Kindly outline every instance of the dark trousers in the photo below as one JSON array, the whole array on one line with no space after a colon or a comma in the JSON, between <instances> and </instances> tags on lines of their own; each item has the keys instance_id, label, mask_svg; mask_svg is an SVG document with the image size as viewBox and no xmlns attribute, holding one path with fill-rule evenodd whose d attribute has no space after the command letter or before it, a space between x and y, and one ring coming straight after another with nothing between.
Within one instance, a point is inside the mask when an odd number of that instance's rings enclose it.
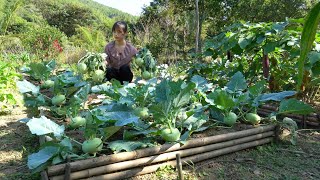
<instances>
[{"instance_id":1,"label":"dark trousers","mask_svg":"<svg viewBox=\"0 0 320 180\"><path fill-rule=\"evenodd\" d=\"M133 74L131 70L129 65L124 65L119 68L121 69L117 69L108 67L107 70L106 77L109 82L111 79L115 79L119 81L122 85L124 81L129 82L131 82L133 78Z\"/></svg>"}]
</instances>

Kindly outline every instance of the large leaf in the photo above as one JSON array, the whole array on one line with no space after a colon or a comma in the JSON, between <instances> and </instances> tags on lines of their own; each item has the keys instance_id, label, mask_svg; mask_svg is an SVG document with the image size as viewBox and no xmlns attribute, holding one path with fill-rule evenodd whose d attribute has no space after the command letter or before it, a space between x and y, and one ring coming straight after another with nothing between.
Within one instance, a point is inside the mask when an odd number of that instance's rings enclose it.
<instances>
[{"instance_id":1,"label":"large leaf","mask_svg":"<svg viewBox=\"0 0 320 180\"><path fill-rule=\"evenodd\" d=\"M217 90L211 93L206 97L209 99L213 99L213 101L217 108L224 110L227 109L233 108L235 104L231 96L225 91L219 90Z\"/></svg>"},{"instance_id":2,"label":"large leaf","mask_svg":"<svg viewBox=\"0 0 320 180\"><path fill-rule=\"evenodd\" d=\"M284 30L284 28L289 24L287 22L283 22L281 23L276 23L272 24L272 29L274 29L277 33L283 30Z\"/></svg>"},{"instance_id":3,"label":"large leaf","mask_svg":"<svg viewBox=\"0 0 320 180\"><path fill-rule=\"evenodd\" d=\"M203 86L207 84L208 83L206 79L198 75L194 75L191 79L191 82L195 83L197 88L201 86Z\"/></svg>"},{"instance_id":4,"label":"large leaf","mask_svg":"<svg viewBox=\"0 0 320 180\"><path fill-rule=\"evenodd\" d=\"M41 135L52 133L57 137L61 137L64 133L65 128L64 125L59 126L59 125L49 119L48 119L44 116L39 117L41 118L32 118L32 119L28 121L27 125L32 134Z\"/></svg>"},{"instance_id":5,"label":"large leaf","mask_svg":"<svg viewBox=\"0 0 320 180\"><path fill-rule=\"evenodd\" d=\"M306 58L312 47L312 45L314 41L316 33L320 20L320 2L318 2L311 10L308 14L303 28L300 44L301 51L300 52L300 57L298 60L298 76L297 91L299 91L301 86L304 74L304 66Z\"/></svg>"},{"instance_id":6,"label":"large leaf","mask_svg":"<svg viewBox=\"0 0 320 180\"><path fill-rule=\"evenodd\" d=\"M251 95L255 97L261 94L265 88L264 89L264 85L267 83L265 82L267 81L264 80L260 81L256 83L254 83L256 84L248 88L249 91Z\"/></svg>"},{"instance_id":7,"label":"large leaf","mask_svg":"<svg viewBox=\"0 0 320 180\"><path fill-rule=\"evenodd\" d=\"M227 86L228 89L234 92L237 91L241 91L247 88L246 80L245 79L242 73L238 71L238 72L233 75L230 81L231 82L228 82L226 86Z\"/></svg>"},{"instance_id":8,"label":"large leaf","mask_svg":"<svg viewBox=\"0 0 320 180\"><path fill-rule=\"evenodd\" d=\"M270 42L266 44L263 48L265 54L267 54L274 51L277 46L278 46L277 42Z\"/></svg>"},{"instance_id":9,"label":"large leaf","mask_svg":"<svg viewBox=\"0 0 320 180\"><path fill-rule=\"evenodd\" d=\"M26 96L24 98L24 103L26 107L38 107L46 104L46 102L43 95L42 94L38 94L40 95L37 95L37 97L31 96L30 97Z\"/></svg>"},{"instance_id":10,"label":"large leaf","mask_svg":"<svg viewBox=\"0 0 320 180\"><path fill-rule=\"evenodd\" d=\"M212 83L208 83L208 81L204 78L198 75L196 75L191 78L191 82L195 83L197 90L202 92L206 92L212 88Z\"/></svg>"},{"instance_id":11,"label":"large leaf","mask_svg":"<svg viewBox=\"0 0 320 180\"><path fill-rule=\"evenodd\" d=\"M22 80L24 81L19 81L16 83L18 88L21 94L22 93L32 92L32 94L38 94L40 89L40 87L34 85L26 80Z\"/></svg>"},{"instance_id":12,"label":"large leaf","mask_svg":"<svg viewBox=\"0 0 320 180\"><path fill-rule=\"evenodd\" d=\"M208 115L207 115L202 112L197 112L199 113L196 113L189 117L183 122L183 126L187 128L190 131L195 131L200 130L200 129L204 123L206 123L208 119Z\"/></svg>"},{"instance_id":13,"label":"large leaf","mask_svg":"<svg viewBox=\"0 0 320 180\"><path fill-rule=\"evenodd\" d=\"M92 85L88 84L84 86L79 89L74 96L74 99L80 103L85 102L87 100L89 92L90 92L91 86Z\"/></svg>"},{"instance_id":14,"label":"large leaf","mask_svg":"<svg viewBox=\"0 0 320 180\"><path fill-rule=\"evenodd\" d=\"M286 113L295 114L300 114L305 115L310 113L313 112L313 108L310 105L306 104L303 102L296 99L287 99L289 100L285 100L281 101L279 108L279 114L288 114Z\"/></svg>"},{"instance_id":15,"label":"large leaf","mask_svg":"<svg viewBox=\"0 0 320 180\"><path fill-rule=\"evenodd\" d=\"M132 112L124 111L115 111L113 112L106 112L102 115L100 116L96 116L99 120L106 121L116 121L115 124L115 126L123 126L131 123L135 123L138 122L139 118L140 117L135 116Z\"/></svg>"},{"instance_id":16,"label":"large leaf","mask_svg":"<svg viewBox=\"0 0 320 180\"><path fill-rule=\"evenodd\" d=\"M27 166L28 164L29 169L34 169L40 166L45 163L53 157L59 152L59 147L52 146L48 146L46 147L45 147L38 152L36 153L34 153L28 156L28 161Z\"/></svg>"},{"instance_id":17,"label":"large leaf","mask_svg":"<svg viewBox=\"0 0 320 180\"><path fill-rule=\"evenodd\" d=\"M103 106L101 106L95 109L92 114L98 119L102 121L111 121L111 122L115 121L115 126L123 126L132 123L137 123L139 119L139 117L138 117L132 113L131 109L129 109L126 105L112 104L111 105Z\"/></svg>"},{"instance_id":18,"label":"large leaf","mask_svg":"<svg viewBox=\"0 0 320 180\"><path fill-rule=\"evenodd\" d=\"M240 44L241 49L245 49L250 43L250 41L245 38L240 38L238 42L239 46Z\"/></svg>"},{"instance_id":19,"label":"large leaf","mask_svg":"<svg viewBox=\"0 0 320 180\"><path fill-rule=\"evenodd\" d=\"M191 90L192 90L195 88L195 84L191 82L192 83L188 83L187 86L182 89L181 90L177 96L173 99L173 106L178 108L188 104L190 100L191 96Z\"/></svg>"},{"instance_id":20,"label":"large leaf","mask_svg":"<svg viewBox=\"0 0 320 180\"><path fill-rule=\"evenodd\" d=\"M284 92L275 93L263 94L257 97L257 98L260 102L271 101L280 101L285 98L288 97L295 95L297 93L294 91L282 91Z\"/></svg>"},{"instance_id":21,"label":"large leaf","mask_svg":"<svg viewBox=\"0 0 320 180\"><path fill-rule=\"evenodd\" d=\"M317 62L320 61L320 53L316 52L310 52L308 56L309 59L311 64L312 65Z\"/></svg>"},{"instance_id":22,"label":"large leaf","mask_svg":"<svg viewBox=\"0 0 320 180\"><path fill-rule=\"evenodd\" d=\"M171 87L170 88L168 80L165 79L163 80L156 86L155 95L155 99L157 102L170 101Z\"/></svg>"},{"instance_id":23,"label":"large leaf","mask_svg":"<svg viewBox=\"0 0 320 180\"><path fill-rule=\"evenodd\" d=\"M119 131L122 127L120 126L108 126L110 127L106 127L102 129L101 129L104 136L104 141L111 137L112 135Z\"/></svg>"},{"instance_id":24,"label":"large leaf","mask_svg":"<svg viewBox=\"0 0 320 180\"><path fill-rule=\"evenodd\" d=\"M29 64L30 70L31 68L30 73L30 75L34 78L39 80L40 79L47 79L51 72L52 71L47 68L43 61L43 63L35 63L33 62Z\"/></svg>"},{"instance_id":25,"label":"large leaf","mask_svg":"<svg viewBox=\"0 0 320 180\"><path fill-rule=\"evenodd\" d=\"M145 143L137 141L130 141L119 140L111 142L108 144L108 148L109 148L115 152L116 153L120 152L120 151L124 150L128 152L132 151L142 146L143 145L145 145Z\"/></svg>"}]
</instances>

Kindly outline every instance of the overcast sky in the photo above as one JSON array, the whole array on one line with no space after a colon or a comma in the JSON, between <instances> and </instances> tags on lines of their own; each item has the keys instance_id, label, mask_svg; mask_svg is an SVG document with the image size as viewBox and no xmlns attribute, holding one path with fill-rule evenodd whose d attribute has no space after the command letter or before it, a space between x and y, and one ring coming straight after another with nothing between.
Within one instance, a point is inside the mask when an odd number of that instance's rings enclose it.
<instances>
[{"instance_id":1,"label":"overcast sky","mask_svg":"<svg viewBox=\"0 0 320 180\"><path fill-rule=\"evenodd\" d=\"M118 9L122 11L133 15L138 16L140 15L142 11L142 6L143 8L145 4L147 6L154 0L93 0L95 1L110 7Z\"/></svg>"}]
</instances>

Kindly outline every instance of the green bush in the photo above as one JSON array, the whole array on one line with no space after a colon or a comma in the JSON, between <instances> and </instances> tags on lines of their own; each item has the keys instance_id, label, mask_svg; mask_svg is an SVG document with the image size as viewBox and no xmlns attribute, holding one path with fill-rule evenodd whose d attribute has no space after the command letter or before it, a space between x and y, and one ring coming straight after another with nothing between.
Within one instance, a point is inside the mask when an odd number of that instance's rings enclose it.
<instances>
[{"instance_id":1,"label":"green bush","mask_svg":"<svg viewBox=\"0 0 320 180\"><path fill-rule=\"evenodd\" d=\"M63 50L62 46L64 46L62 44L66 42L66 36L56 28L48 26L43 26L45 27L41 27L35 28L27 33L26 32L26 36L23 41L23 42L28 51L34 54L35 54L41 58L49 59L57 56Z\"/></svg>"}]
</instances>

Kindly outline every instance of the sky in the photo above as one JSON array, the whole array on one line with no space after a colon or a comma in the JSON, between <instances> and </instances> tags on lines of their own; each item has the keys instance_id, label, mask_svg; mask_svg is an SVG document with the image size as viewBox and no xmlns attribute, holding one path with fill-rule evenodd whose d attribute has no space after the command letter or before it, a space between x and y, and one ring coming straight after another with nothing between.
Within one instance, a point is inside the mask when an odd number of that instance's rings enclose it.
<instances>
[{"instance_id":1,"label":"sky","mask_svg":"<svg viewBox=\"0 0 320 180\"><path fill-rule=\"evenodd\" d=\"M122 11L133 15L138 16L140 15L145 4L147 6L154 0L93 0L99 3L113 8L118 9Z\"/></svg>"}]
</instances>

